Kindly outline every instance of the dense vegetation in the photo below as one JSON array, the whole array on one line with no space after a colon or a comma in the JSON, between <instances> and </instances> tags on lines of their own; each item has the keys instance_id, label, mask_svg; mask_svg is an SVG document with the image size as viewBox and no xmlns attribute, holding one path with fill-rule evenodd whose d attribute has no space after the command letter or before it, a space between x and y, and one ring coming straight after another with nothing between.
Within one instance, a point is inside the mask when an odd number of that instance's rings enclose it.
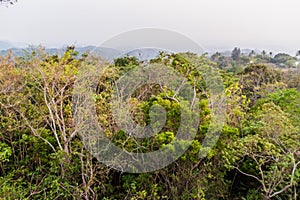
<instances>
[{"instance_id":1,"label":"dense vegetation","mask_svg":"<svg viewBox=\"0 0 300 200\"><path fill-rule=\"evenodd\" d=\"M210 60L206 55L199 56L190 53L178 54L161 53L158 57L149 62L154 63L162 63L182 74L194 86L199 98L200 123L196 137L187 152L172 164L155 172L140 174L133 174L117 171L98 162L86 149L77 133L77 128L74 124L72 104L72 93L77 74L86 65L96 66L103 61L95 56L91 58L86 54L80 55L70 46L62 56L47 54L39 49L23 57L14 58L9 55L0 58L0 199L7 199L202 199L299 199L300 189L300 137L299 133L300 115L300 78L298 69L286 70L287 65L294 59L282 54L274 56L265 54L255 55L241 55L239 49L233 50L231 58L215 53ZM167 110L166 125L159 134L147 140L136 140L117 128L109 104L115 81L125 73L143 63L132 57L117 58L113 64L106 64L96 89L95 102L99 122L103 125L108 137L117 145L129 151L136 151L137 146L142 146L149 151L153 151L171 142L180 123L178 98L169 96L172 91L166 91L157 85L146 85L138 89L131 99L131 114L134 121L141 123L149 123L149 108L155 104L159 104ZM226 122L222 130L221 136L217 144L207 157L199 159L202 141L206 134L210 123L212 102L210 102L206 84L201 74L188 58L196 58L201 64L218 70L222 77L226 94Z\"/></svg>"}]
</instances>

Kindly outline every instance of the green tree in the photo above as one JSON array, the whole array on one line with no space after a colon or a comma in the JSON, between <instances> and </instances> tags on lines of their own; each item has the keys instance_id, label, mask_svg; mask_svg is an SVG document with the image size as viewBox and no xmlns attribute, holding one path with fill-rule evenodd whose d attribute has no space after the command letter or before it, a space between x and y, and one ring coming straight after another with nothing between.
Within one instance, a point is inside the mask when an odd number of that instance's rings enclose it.
<instances>
[{"instance_id":1,"label":"green tree","mask_svg":"<svg viewBox=\"0 0 300 200\"><path fill-rule=\"evenodd\" d=\"M212 61L217 62L221 56L222 55L218 52L217 52L211 56Z\"/></svg>"},{"instance_id":2,"label":"green tree","mask_svg":"<svg viewBox=\"0 0 300 200\"><path fill-rule=\"evenodd\" d=\"M235 47L232 52L231 55L232 59L236 61L238 61L240 57L241 52L240 48Z\"/></svg>"},{"instance_id":3,"label":"green tree","mask_svg":"<svg viewBox=\"0 0 300 200\"><path fill-rule=\"evenodd\" d=\"M280 107L272 103L266 103L261 106L251 115L253 119L247 122L248 126L245 130L246 135L238 140L230 142L226 151L225 158L228 162L228 168L237 170L242 175L250 178L254 181L256 181L256 189L261 187L262 195L266 200L277 196L285 198L289 197L290 198L297 199L297 195L293 196L292 189L296 187L300 177L299 174L300 170L299 139L298 129L292 125L291 121L286 113L282 111Z\"/></svg>"},{"instance_id":4,"label":"green tree","mask_svg":"<svg viewBox=\"0 0 300 200\"><path fill-rule=\"evenodd\" d=\"M261 92L262 90L266 90L266 92L266 93L270 92L267 89L270 85L274 84L276 90L276 83L280 83L283 79L281 73L278 71L274 69L268 67L264 64L253 64L247 67L246 67L242 73L240 73L240 78L239 83L242 89L244 95L245 95L251 100L252 104L258 99L262 97L262 95L266 95ZM281 86L279 85L277 84L277 86Z\"/></svg>"}]
</instances>

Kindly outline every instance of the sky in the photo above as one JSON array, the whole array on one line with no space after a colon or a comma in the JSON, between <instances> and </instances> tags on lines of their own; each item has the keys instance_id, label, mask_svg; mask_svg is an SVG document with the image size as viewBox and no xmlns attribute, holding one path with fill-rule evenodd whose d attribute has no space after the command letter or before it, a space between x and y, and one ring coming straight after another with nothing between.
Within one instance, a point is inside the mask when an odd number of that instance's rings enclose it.
<instances>
[{"instance_id":1,"label":"sky","mask_svg":"<svg viewBox=\"0 0 300 200\"><path fill-rule=\"evenodd\" d=\"M294 54L300 47L300 25L299 21L300 5L300 0L192 0L74 0L18 0L17 5L6 7L0 5L0 40L6 40L16 42L23 42L34 45L40 44L51 47L59 47L72 44L80 46L85 45L98 45L117 35L128 31L145 28L152 28L165 29L177 32L186 36L200 45L208 51L231 49L235 47L258 49L270 51L280 51Z\"/></svg>"}]
</instances>

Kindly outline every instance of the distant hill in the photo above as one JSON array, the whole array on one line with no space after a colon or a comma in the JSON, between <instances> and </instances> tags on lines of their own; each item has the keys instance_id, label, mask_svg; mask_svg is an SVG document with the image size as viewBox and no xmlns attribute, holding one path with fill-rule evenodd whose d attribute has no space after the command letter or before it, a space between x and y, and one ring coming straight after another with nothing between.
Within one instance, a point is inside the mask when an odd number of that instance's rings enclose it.
<instances>
[{"instance_id":1,"label":"distant hill","mask_svg":"<svg viewBox=\"0 0 300 200\"><path fill-rule=\"evenodd\" d=\"M164 50L153 48L141 48L143 49L139 49L133 50L127 53L121 55L121 56L130 55L128 56L133 56L137 58L141 61L148 61L152 59L157 57L158 56L160 52L164 51Z\"/></svg>"},{"instance_id":2,"label":"distant hill","mask_svg":"<svg viewBox=\"0 0 300 200\"><path fill-rule=\"evenodd\" d=\"M0 50L6 50L14 48L25 48L29 46L28 44L24 43L16 42L12 42L8 41L0 40Z\"/></svg>"},{"instance_id":3,"label":"distant hill","mask_svg":"<svg viewBox=\"0 0 300 200\"><path fill-rule=\"evenodd\" d=\"M109 61L113 61L114 58L120 57L128 55L137 57L139 60L144 61L142 60L148 61L158 56L161 51L163 51L164 50L153 48L146 48L133 50L129 52L125 53L115 49L103 47L89 46L86 46L82 47L76 47L76 52L77 50L80 54L88 52L95 55L100 56L104 59L105 59ZM13 45L3 43L2 49L1 47L0 50L0 55L5 57L10 50L14 56L25 56L27 51L27 53L29 53L35 48L20 48L10 47ZM45 51L52 55L55 54L61 55L65 52L63 48L46 48Z\"/></svg>"},{"instance_id":4,"label":"distant hill","mask_svg":"<svg viewBox=\"0 0 300 200\"><path fill-rule=\"evenodd\" d=\"M102 47L91 46L87 46L87 47L76 48L77 51L82 52L90 52L92 54L99 55L104 59L111 61L115 58L122 54L122 52L118 50L110 48Z\"/></svg>"},{"instance_id":5,"label":"distant hill","mask_svg":"<svg viewBox=\"0 0 300 200\"><path fill-rule=\"evenodd\" d=\"M7 41L0 41L0 50L4 50L9 49L14 47L13 44Z\"/></svg>"},{"instance_id":6,"label":"distant hill","mask_svg":"<svg viewBox=\"0 0 300 200\"><path fill-rule=\"evenodd\" d=\"M79 47L75 49L81 54L84 53L89 52L92 54L98 55L102 57L102 58L110 61L114 58L117 57L123 53L119 51L114 49L102 47L90 46L87 46L83 47ZM2 42L4 43L0 43L0 56L6 56L10 50L11 52L12 50L12 55L17 56L25 56L27 51L29 54L35 48L28 48L30 47L22 48L18 48L12 47L11 43L6 43ZM45 51L52 55L55 54L61 55L65 52L64 48L46 48Z\"/></svg>"},{"instance_id":7,"label":"distant hill","mask_svg":"<svg viewBox=\"0 0 300 200\"><path fill-rule=\"evenodd\" d=\"M154 48L145 48L137 49L127 52L126 53L116 49L104 47L88 46L81 47L76 47L76 51L77 51L81 54L87 52L95 55L100 56L104 59L112 62L114 58L120 57L128 55L137 57L141 61L148 61L158 56L160 52L165 50ZM29 44L15 42L3 41L0 40L0 56L6 56L10 50L14 56L25 56L27 52L31 52L33 48L28 45ZM55 54L62 55L64 52L64 48L47 48L44 50L50 54ZM222 56L229 57L231 56L232 50L226 50L222 51L219 51ZM252 49L241 49L241 54L249 55ZM254 49L255 54L261 54L261 50ZM213 55L216 52L209 52L208 55L209 56Z\"/></svg>"}]
</instances>

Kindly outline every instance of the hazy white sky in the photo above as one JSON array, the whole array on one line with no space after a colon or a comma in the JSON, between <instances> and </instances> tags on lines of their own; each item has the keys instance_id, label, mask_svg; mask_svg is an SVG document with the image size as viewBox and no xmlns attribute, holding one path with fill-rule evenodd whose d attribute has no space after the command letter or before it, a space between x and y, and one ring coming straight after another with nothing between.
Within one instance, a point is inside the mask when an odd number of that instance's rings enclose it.
<instances>
[{"instance_id":1,"label":"hazy white sky","mask_svg":"<svg viewBox=\"0 0 300 200\"><path fill-rule=\"evenodd\" d=\"M81 45L92 44L97 45L118 34L128 31L141 28L158 28L176 31L189 37L207 49L220 48L231 48L235 46L246 48L271 49L275 51L281 49L288 52L295 53L300 47L300 25L299 21L300 5L300 0L174 0L51 0L19 0L18 4L7 8L0 5L0 40L5 40L55 46L61 46L67 44L76 44Z\"/></svg>"}]
</instances>

